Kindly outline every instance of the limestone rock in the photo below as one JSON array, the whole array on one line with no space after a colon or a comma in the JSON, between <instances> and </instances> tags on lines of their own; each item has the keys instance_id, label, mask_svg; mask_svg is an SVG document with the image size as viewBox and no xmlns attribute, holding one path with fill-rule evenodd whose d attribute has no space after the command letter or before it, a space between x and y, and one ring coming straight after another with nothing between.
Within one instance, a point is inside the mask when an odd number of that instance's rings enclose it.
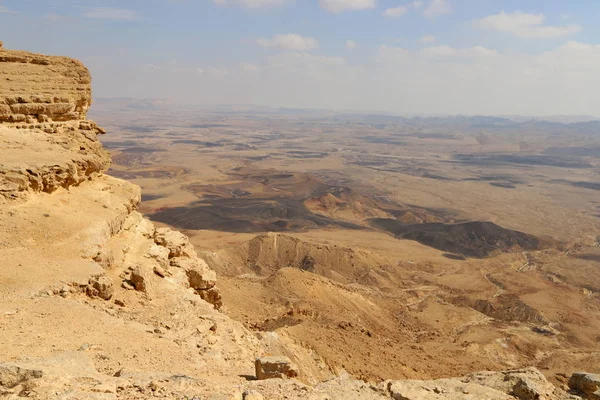
<instances>
[{"instance_id":1,"label":"limestone rock","mask_svg":"<svg viewBox=\"0 0 600 400\"><path fill-rule=\"evenodd\" d=\"M395 400L420 400L424 399L433 400L445 400L449 399L456 400L488 399L503 400L515 399L512 396L494 389L475 384L465 383L451 379L443 379L432 381L422 381L410 380L389 382L387 388L391 398Z\"/></svg>"},{"instance_id":2,"label":"limestone rock","mask_svg":"<svg viewBox=\"0 0 600 400\"><path fill-rule=\"evenodd\" d=\"M60 188L75 186L107 170L110 165L110 157L95 136L104 131L93 122L85 120L91 101L91 80L89 72L81 62L65 57L54 57L20 51L12 51L0 48L0 73L2 80L0 87L0 143L3 149L3 157L0 169L0 196L10 200L20 198L28 192L53 192ZM17 147L9 143L20 143Z\"/></svg>"},{"instance_id":3,"label":"limestone rock","mask_svg":"<svg viewBox=\"0 0 600 400\"><path fill-rule=\"evenodd\" d=\"M243 400L263 400L264 398L260 392L254 391L247 391L243 393Z\"/></svg>"},{"instance_id":4,"label":"limestone rock","mask_svg":"<svg viewBox=\"0 0 600 400\"><path fill-rule=\"evenodd\" d=\"M91 78L88 70L81 62L67 57L48 56L21 51L10 51L0 47L0 70L5 78L0 88L0 121L13 122L24 120L27 115L33 116L44 115L51 117L54 121L64 121L78 119L84 119L87 111L91 104Z\"/></svg>"},{"instance_id":5,"label":"limestone rock","mask_svg":"<svg viewBox=\"0 0 600 400\"><path fill-rule=\"evenodd\" d=\"M155 266L153 269L154 273L162 278L165 278L167 275L168 277L168 272L161 267L159 266Z\"/></svg>"},{"instance_id":6,"label":"limestone rock","mask_svg":"<svg viewBox=\"0 0 600 400\"><path fill-rule=\"evenodd\" d=\"M569 388L584 394L589 398L593 398L599 394L597 392L600 388L600 375L586 373L584 372L575 372L571 377L568 382Z\"/></svg>"},{"instance_id":7,"label":"limestone rock","mask_svg":"<svg viewBox=\"0 0 600 400\"><path fill-rule=\"evenodd\" d=\"M135 289L135 290L143 292L150 295L152 288L152 284L151 280L155 272L150 272L142 266L141 266L134 269L131 273L130 280Z\"/></svg>"},{"instance_id":8,"label":"limestone rock","mask_svg":"<svg viewBox=\"0 0 600 400\"><path fill-rule=\"evenodd\" d=\"M189 286L197 290L205 290L213 288L216 284L216 273L213 271L208 269L206 270L192 269L187 271L189 282Z\"/></svg>"},{"instance_id":9,"label":"limestone rock","mask_svg":"<svg viewBox=\"0 0 600 400\"><path fill-rule=\"evenodd\" d=\"M534 383L528 380L524 379L520 379L517 383L513 388L513 393L518 399L523 400L539 400L541 395L539 390Z\"/></svg>"},{"instance_id":10,"label":"limestone rock","mask_svg":"<svg viewBox=\"0 0 600 400\"><path fill-rule=\"evenodd\" d=\"M501 391L522 400L537 399L544 399L548 400L553 399L560 400L569 398L568 396L549 382L541 372L535 368L530 367L522 369L498 372L479 372L471 374L461 379L463 382L474 383Z\"/></svg>"},{"instance_id":11,"label":"limestone rock","mask_svg":"<svg viewBox=\"0 0 600 400\"><path fill-rule=\"evenodd\" d=\"M176 257L171 259L170 260L170 265L174 267L183 269L185 271L194 270L198 270L202 271L207 270L211 270L207 263L203 260L199 258L195 257L191 258L185 257Z\"/></svg>"},{"instance_id":12,"label":"limestone rock","mask_svg":"<svg viewBox=\"0 0 600 400\"><path fill-rule=\"evenodd\" d=\"M219 310L223 305L222 301L222 297L219 291L215 286L213 288L206 290L197 291L196 293L205 301L213 305L215 309Z\"/></svg>"},{"instance_id":13,"label":"limestone rock","mask_svg":"<svg viewBox=\"0 0 600 400\"><path fill-rule=\"evenodd\" d=\"M168 228L160 228L156 230L155 237L155 242L159 245L163 246L169 249L169 258L178 257L196 257L197 255L187 236L178 231L174 231Z\"/></svg>"},{"instance_id":14,"label":"limestone rock","mask_svg":"<svg viewBox=\"0 0 600 400\"><path fill-rule=\"evenodd\" d=\"M91 297L98 297L107 300L111 299L114 293L114 289L112 280L106 276L96 276L91 278L88 285L86 290L87 294Z\"/></svg>"},{"instance_id":15,"label":"limestone rock","mask_svg":"<svg viewBox=\"0 0 600 400\"><path fill-rule=\"evenodd\" d=\"M41 370L29 369L19 367L14 365L0 364L0 387L12 388L25 382L32 379L36 379L40 378L44 375Z\"/></svg>"},{"instance_id":16,"label":"limestone rock","mask_svg":"<svg viewBox=\"0 0 600 400\"><path fill-rule=\"evenodd\" d=\"M526 368L520 370L493 372L477 372L462 378L455 378L424 381L409 380L399 381L387 381L386 386L391 398L404 400L429 399L435 400L448 399L457 400L480 399L491 399L498 400L507 399L534 400L567 400L575 398L555 387L535 368Z\"/></svg>"},{"instance_id":17,"label":"limestone rock","mask_svg":"<svg viewBox=\"0 0 600 400\"><path fill-rule=\"evenodd\" d=\"M256 378L260 380L276 378L291 378L299 376L297 367L293 364L289 358L282 356L266 356L268 357L257 358L255 361L255 368Z\"/></svg>"},{"instance_id":18,"label":"limestone rock","mask_svg":"<svg viewBox=\"0 0 600 400\"><path fill-rule=\"evenodd\" d=\"M217 277L215 271L209 268L205 261L196 257L191 258L185 257L175 257L170 260L170 265L173 267L180 268L185 271L189 286L197 291L196 292L201 298L209 303L213 304L216 309L220 309L222 305L222 300L221 295L216 286Z\"/></svg>"},{"instance_id":19,"label":"limestone rock","mask_svg":"<svg viewBox=\"0 0 600 400\"><path fill-rule=\"evenodd\" d=\"M157 245L152 245L147 253L149 257L154 258L158 263L161 267L166 268L169 266L169 250L165 247Z\"/></svg>"}]
</instances>

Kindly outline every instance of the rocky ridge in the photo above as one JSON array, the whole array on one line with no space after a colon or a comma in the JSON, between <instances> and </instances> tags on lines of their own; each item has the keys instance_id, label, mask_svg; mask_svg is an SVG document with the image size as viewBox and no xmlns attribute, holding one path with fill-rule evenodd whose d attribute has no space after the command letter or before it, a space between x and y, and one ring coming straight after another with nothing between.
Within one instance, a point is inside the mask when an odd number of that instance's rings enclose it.
<instances>
[{"instance_id":1,"label":"rocky ridge","mask_svg":"<svg viewBox=\"0 0 600 400\"><path fill-rule=\"evenodd\" d=\"M354 380L301 344L274 332L254 334L219 310L223 307L215 274L197 254L185 235L166 228L157 228L135 210L141 199L138 186L103 174L110 165L110 157L96 137L105 132L85 115L91 103L91 78L86 68L77 60L3 49L0 41L0 141L3 150L0 157L0 273L0 398L77 399L207 398L212 399L500 399L562 399L577 398L550 384L537 369L477 373L461 378L426 381L388 381L375 384ZM276 373L292 379L254 379L256 358L265 356L286 356L294 365L294 373ZM572 391L588 398L596 398L597 380L587 375L572 378Z\"/></svg>"}]
</instances>

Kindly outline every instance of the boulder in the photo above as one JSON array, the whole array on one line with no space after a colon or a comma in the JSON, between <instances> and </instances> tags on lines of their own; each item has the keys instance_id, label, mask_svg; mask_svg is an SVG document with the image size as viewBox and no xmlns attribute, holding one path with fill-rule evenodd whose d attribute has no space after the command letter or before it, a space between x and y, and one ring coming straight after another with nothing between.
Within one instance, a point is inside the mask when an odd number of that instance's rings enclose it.
<instances>
[{"instance_id":1,"label":"boulder","mask_svg":"<svg viewBox=\"0 0 600 400\"><path fill-rule=\"evenodd\" d=\"M216 287L206 290L200 290L196 292L203 300L213 305L215 309L219 310L223 304L221 295L219 291Z\"/></svg>"},{"instance_id":2,"label":"boulder","mask_svg":"<svg viewBox=\"0 0 600 400\"><path fill-rule=\"evenodd\" d=\"M190 270L186 271L188 278L190 287L191 287L197 290L205 290L213 288L216 284L216 274L213 270L207 269L203 270L195 269Z\"/></svg>"},{"instance_id":3,"label":"boulder","mask_svg":"<svg viewBox=\"0 0 600 400\"><path fill-rule=\"evenodd\" d=\"M187 272L187 271L192 270L198 270L202 271L207 270L211 270L207 263L203 260L199 258L195 257L191 258L187 257L175 257L170 259L170 265L173 267L180 268Z\"/></svg>"},{"instance_id":4,"label":"boulder","mask_svg":"<svg viewBox=\"0 0 600 400\"><path fill-rule=\"evenodd\" d=\"M291 378L299 376L297 367L293 364L289 358L282 356L266 356L268 357L257 358L255 361L255 368L256 378L260 380L276 378Z\"/></svg>"},{"instance_id":5,"label":"boulder","mask_svg":"<svg viewBox=\"0 0 600 400\"><path fill-rule=\"evenodd\" d=\"M476 384L467 383L454 379L441 379L430 381L406 380L389 382L387 385L387 390L391 398L395 400L472 400L477 399L510 400L514 400L514 397L492 388L487 387Z\"/></svg>"},{"instance_id":6,"label":"boulder","mask_svg":"<svg viewBox=\"0 0 600 400\"><path fill-rule=\"evenodd\" d=\"M41 378L43 374L41 370L23 368L13 365L0 364L0 387L12 388L32 379L37 379Z\"/></svg>"},{"instance_id":7,"label":"boulder","mask_svg":"<svg viewBox=\"0 0 600 400\"><path fill-rule=\"evenodd\" d=\"M523 400L536 400L540 399L540 392L534 383L526 379L520 379L513 388L513 395L517 397L518 399Z\"/></svg>"},{"instance_id":8,"label":"boulder","mask_svg":"<svg viewBox=\"0 0 600 400\"><path fill-rule=\"evenodd\" d=\"M170 260L170 265L174 267L183 269L185 271L188 278L189 286L197 290L206 290L214 287L216 283L216 273L207 265L205 261L196 257L192 258L182 257L175 257Z\"/></svg>"},{"instance_id":9,"label":"boulder","mask_svg":"<svg viewBox=\"0 0 600 400\"><path fill-rule=\"evenodd\" d=\"M154 275L153 269L151 273L145 268L141 267L136 267L131 273L130 280L135 290L143 292L149 294L151 287L151 280Z\"/></svg>"},{"instance_id":10,"label":"boulder","mask_svg":"<svg viewBox=\"0 0 600 400\"><path fill-rule=\"evenodd\" d=\"M192 244L189 241L188 237L179 231L174 231L168 228L160 228L156 230L154 239L157 244L166 248L169 249L169 258L178 257L196 257L197 255Z\"/></svg>"},{"instance_id":11,"label":"boulder","mask_svg":"<svg viewBox=\"0 0 600 400\"><path fill-rule=\"evenodd\" d=\"M600 375L586 373L584 372L577 372L572 374L571 378L569 380L568 384L571 389L579 392L584 394L590 398L595 398L590 396L598 395L596 392L600 389Z\"/></svg>"},{"instance_id":12,"label":"boulder","mask_svg":"<svg viewBox=\"0 0 600 400\"><path fill-rule=\"evenodd\" d=\"M444 399L459 400L488 399L500 400L504 399L537 400L560 400L575 399L573 397L552 385L541 372L534 368L525 368L517 370L494 372L488 371L478 372L459 378L442 379L426 381L411 380L391 381L387 382L387 390L393 400L419 400L423 399L440 400Z\"/></svg>"},{"instance_id":13,"label":"boulder","mask_svg":"<svg viewBox=\"0 0 600 400\"><path fill-rule=\"evenodd\" d=\"M114 293L114 289L112 280L106 276L102 275L90 278L89 283L87 287L86 292L90 297L98 297L102 299L107 300L111 299Z\"/></svg>"},{"instance_id":14,"label":"boulder","mask_svg":"<svg viewBox=\"0 0 600 400\"><path fill-rule=\"evenodd\" d=\"M243 393L243 400L264 400L264 398L261 393L260 393L256 391L247 391Z\"/></svg>"},{"instance_id":15,"label":"boulder","mask_svg":"<svg viewBox=\"0 0 600 400\"><path fill-rule=\"evenodd\" d=\"M153 244L150 248L147 253L148 257L155 259L162 268L167 268L169 265L169 255L170 253L168 248L159 245Z\"/></svg>"}]
</instances>

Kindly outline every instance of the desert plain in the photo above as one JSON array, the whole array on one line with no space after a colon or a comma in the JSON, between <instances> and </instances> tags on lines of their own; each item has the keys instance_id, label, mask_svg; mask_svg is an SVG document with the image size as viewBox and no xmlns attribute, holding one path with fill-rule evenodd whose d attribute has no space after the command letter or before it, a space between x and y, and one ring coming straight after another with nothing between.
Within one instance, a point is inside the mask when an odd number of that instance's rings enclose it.
<instances>
[{"instance_id":1,"label":"desert plain","mask_svg":"<svg viewBox=\"0 0 600 400\"><path fill-rule=\"evenodd\" d=\"M130 181L142 187L140 211L157 225L180 230L190 237L200 256L217 273L225 312L251 331L280 335L323 358L323 370L311 374L326 377L332 370L366 380L443 378L481 371L535 366L557 385L564 385L575 370L599 371L600 351L600 123L595 121L561 122L560 118L460 116L409 117L314 110L279 109L244 106L198 107L156 100L98 99L89 115L111 134L100 138L114 160L107 174Z\"/></svg>"}]
</instances>

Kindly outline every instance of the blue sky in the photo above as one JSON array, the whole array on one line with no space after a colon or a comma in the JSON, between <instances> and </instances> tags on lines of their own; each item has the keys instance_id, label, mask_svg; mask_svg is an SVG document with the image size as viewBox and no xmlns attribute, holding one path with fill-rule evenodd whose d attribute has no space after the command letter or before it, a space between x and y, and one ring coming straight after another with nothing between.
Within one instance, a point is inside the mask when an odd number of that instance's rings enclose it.
<instances>
[{"instance_id":1,"label":"blue sky","mask_svg":"<svg viewBox=\"0 0 600 400\"><path fill-rule=\"evenodd\" d=\"M349 110L382 111L404 114L512 114L535 115L566 114L600 114L600 79L596 76L600 66L600 1L487 0L89 0L0 0L0 38L7 48L22 49L43 53L68 55L83 60L92 72L95 97L170 98L181 102L203 104L245 104Z\"/></svg>"}]
</instances>

